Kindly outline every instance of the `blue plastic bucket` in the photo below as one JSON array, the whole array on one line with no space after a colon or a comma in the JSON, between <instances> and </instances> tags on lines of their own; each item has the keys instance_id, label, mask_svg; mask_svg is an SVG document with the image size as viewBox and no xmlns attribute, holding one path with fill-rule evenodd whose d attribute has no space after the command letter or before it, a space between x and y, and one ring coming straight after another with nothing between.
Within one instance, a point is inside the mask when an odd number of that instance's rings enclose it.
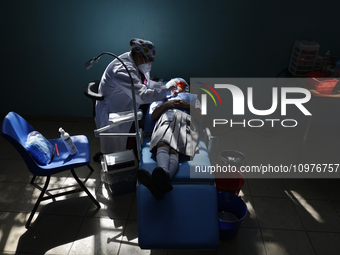
<instances>
[{"instance_id":1,"label":"blue plastic bucket","mask_svg":"<svg viewBox=\"0 0 340 255\"><path fill-rule=\"evenodd\" d=\"M219 215L220 235L220 240L227 240L235 238L241 225L243 220L247 213L247 207L244 201L240 197L228 192L218 192L218 211Z\"/></svg>"}]
</instances>

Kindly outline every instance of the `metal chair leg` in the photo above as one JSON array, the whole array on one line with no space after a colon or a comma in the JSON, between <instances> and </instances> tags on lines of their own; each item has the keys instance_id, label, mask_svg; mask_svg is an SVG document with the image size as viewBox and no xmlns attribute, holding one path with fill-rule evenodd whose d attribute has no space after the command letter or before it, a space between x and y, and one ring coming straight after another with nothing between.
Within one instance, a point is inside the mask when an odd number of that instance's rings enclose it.
<instances>
[{"instance_id":1,"label":"metal chair leg","mask_svg":"<svg viewBox=\"0 0 340 255\"><path fill-rule=\"evenodd\" d=\"M44 187L43 188L33 209L25 225L26 228L28 229L31 222L33 218L36 211L37 210L40 203L43 199L45 192L46 191L49 184L50 178L50 176L47 176ZM32 180L34 181L35 177L35 175Z\"/></svg>"},{"instance_id":2,"label":"metal chair leg","mask_svg":"<svg viewBox=\"0 0 340 255\"><path fill-rule=\"evenodd\" d=\"M32 180L31 178L30 184L34 184L35 178L36 180L36 175L33 175Z\"/></svg>"},{"instance_id":3,"label":"metal chair leg","mask_svg":"<svg viewBox=\"0 0 340 255\"><path fill-rule=\"evenodd\" d=\"M92 171L90 172L94 172L94 170L90 164L87 165L87 167Z\"/></svg>"},{"instance_id":4,"label":"metal chair leg","mask_svg":"<svg viewBox=\"0 0 340 255\"><path fill-rule=\"evenodd\" d=\"M87 194L91 199L95 205L99 208L101 208L100 204L99 203L92 195L82 182L78 177L75 172L74 169L72 169L70 170L73 176L79 185Z\"/></svg>"}]
</instances>

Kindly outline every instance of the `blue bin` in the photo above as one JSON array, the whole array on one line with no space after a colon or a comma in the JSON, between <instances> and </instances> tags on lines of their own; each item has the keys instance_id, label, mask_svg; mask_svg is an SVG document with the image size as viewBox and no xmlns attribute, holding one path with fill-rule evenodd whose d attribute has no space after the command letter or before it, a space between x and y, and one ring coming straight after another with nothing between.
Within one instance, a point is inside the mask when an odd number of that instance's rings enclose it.
<instances>
[{"instance_id":1,"label":"blue bin","mask_svg":"<svg viewBox=\"0 0 340 255\"><path fill-rule=\"evenodd\" d=\"M247 213L247 207L244 201L238 196L228 192L218 192L218 210L219 214L220 236L220 240L229 240L235 238L241 225L243 220Z\"/></svg>"}]
</instances>

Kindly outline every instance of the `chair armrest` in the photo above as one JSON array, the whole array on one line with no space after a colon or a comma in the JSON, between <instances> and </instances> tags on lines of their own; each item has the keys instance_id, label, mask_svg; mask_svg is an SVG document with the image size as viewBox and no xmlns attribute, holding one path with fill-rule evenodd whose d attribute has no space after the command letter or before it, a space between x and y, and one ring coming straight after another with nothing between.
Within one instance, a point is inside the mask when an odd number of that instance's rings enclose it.
<instances>
[{"instance_id":1,"label":"chair armrest","mask_svg":"<svg viewBox=\"0 0 340 255\"><path fill-rule=\"evenodd\" d=\"M100 82L101 81L97 80L89 83L84 89L84 94L88 97L94 100L101 101L104 99L104 96L98 94L98 87Z\"/></svg>"}]
</instances>

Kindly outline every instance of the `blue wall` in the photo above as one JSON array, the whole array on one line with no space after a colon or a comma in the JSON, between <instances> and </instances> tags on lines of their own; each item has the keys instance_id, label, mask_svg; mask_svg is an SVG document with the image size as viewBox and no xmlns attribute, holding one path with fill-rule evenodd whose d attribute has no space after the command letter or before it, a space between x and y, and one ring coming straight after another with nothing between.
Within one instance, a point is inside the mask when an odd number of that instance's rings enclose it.
<instances>
[{"instance_id":1,"label":"blue wall","mask_svg":"<svg viewBox=\"0 0 340 255\"><path fill-rule=\"evenodd\" d=\"M167 1L145 0L124 0L120 1L98 0L48 0L2 0L0 4L1 30L0 65L1 88L0 113L5 114L9 111L15 111L20 114L66 116L92 116L91 101L83 95L83 88L89 81L100 78L106 66L112 59L108 56L102 57L99 63L87 71L83 64L92 57L107 50L118 55L129 50L129 40L134 37L148 39L155 43L157 51L156 59L152 72L156 77L167 79L174 77L182 77L188 80L192 77L274 77L288 66L293 44L295 39L311 39L321 44L320 55L330 50L332 56L340 56L339 41L340 43L339 22L339 9L340 5L338 0L325 1L259 0L222 1L180 0Z\"/></svg>"}]
</instances>

